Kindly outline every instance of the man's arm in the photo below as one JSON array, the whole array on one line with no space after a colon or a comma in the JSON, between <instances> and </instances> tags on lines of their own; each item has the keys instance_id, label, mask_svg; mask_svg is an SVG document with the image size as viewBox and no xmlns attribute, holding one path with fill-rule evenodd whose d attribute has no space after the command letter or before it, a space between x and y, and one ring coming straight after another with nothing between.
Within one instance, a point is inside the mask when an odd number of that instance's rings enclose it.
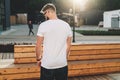
<instances>
[{"instance_id":1,"label":"man's arm","mask_svg":"<svg viewBox=\"0 0 120 80\"><path fill-rule=\"evenodd\" d=\"M68 59L70 52L71 43L72 37L68 37L67 40L67 59Z\"/></svg>"},{"instance_id":2,"label":"man's arm","mask_svg":"<svg viewBox=\"0 0 120 80\"><path fill-rule=\"evenodd\" d=\"M42 45L44 37L37 36L36 49L36 57L37 61L40 61L42 57Z\"/></svg>"}]
</instances>

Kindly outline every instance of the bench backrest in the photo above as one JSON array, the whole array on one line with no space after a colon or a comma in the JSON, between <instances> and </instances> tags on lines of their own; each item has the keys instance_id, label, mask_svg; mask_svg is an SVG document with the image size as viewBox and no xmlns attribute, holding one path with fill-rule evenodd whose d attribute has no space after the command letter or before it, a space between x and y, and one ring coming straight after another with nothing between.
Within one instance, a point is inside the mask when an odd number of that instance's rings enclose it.
<instances>
[{"instance_id":1,"label":"bench backrest","mask_svg":"<svg viewBox=\"0 0 120 80\"><path fill-rule=\"evenodd\" d=\"M68 60L70 61L73 60L71 61L76 60L74 61L81 60L93 60L108 59L116 59L118 58L119 60L120 56L120 43L108 43L110 44L106 43L107 44L103 43L105 44L82 44L72 45L70 53L70 56ZM35 45L15 45L14 48L14 55L15 63L32 63L36 62L35 49Z\"/></svg>"}]
</instances>

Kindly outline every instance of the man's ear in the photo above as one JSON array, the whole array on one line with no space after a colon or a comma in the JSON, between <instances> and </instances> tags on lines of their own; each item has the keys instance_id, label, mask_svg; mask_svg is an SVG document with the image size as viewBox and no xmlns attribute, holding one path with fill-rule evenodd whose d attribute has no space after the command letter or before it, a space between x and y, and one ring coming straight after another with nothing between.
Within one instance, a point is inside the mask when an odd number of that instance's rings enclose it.
<instances>
[{"instance_id":1,"label":"man's ear","mask_svg":"<svg viewBox=\"0 0 120 80\"><path fill-rule=\"evenodd\" d=\"M48 16L46 19L47 20L49 20Z\"/></svg>"}]
</instances>

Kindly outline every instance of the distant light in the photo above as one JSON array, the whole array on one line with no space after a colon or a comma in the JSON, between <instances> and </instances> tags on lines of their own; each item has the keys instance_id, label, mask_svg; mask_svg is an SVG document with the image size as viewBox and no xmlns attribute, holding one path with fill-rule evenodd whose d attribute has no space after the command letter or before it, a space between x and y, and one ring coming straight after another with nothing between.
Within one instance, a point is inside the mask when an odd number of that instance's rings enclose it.
<instances>
[{"instance_id":1,"label":"distant light","mask_svg":"<svg viewBox=\"0 0 120 80\"><path fill-rule=\"evenodd\" d=\"M74 0L74 3L80 5L80 9L82 12L85 8L85 6L88 1L89 0Z\"/></svg>"}]
</instances>

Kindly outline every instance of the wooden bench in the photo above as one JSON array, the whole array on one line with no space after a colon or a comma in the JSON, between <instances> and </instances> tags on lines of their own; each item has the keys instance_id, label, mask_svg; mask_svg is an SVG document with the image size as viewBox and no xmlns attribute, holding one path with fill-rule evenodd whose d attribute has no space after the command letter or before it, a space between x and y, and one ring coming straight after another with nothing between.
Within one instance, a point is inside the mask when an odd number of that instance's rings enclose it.
<instances>
[{"instance_id":1,"label":"wooden bench","mask_svg":"<svg viewBox=\"0 0 120 80\"><path fill-rule=\"evenodd\" d=\"M69 58L68 61L68 68L69 68L68 72L68 76L71 77L85 75L105 74L107 73L120 72L120 43L113 43L109 44L105 43L107 44L86 44L72 45L71 49L71 53ZM15 45L14 48L14 64L12 64L7 67L0 69L0 80L18 79L33 78L39 78L40 76L39 70L40 71L39 67L36 66L35 49L35 45ZM30 76L31 75L33 76Z\"/></svg>"}]
</instances>

